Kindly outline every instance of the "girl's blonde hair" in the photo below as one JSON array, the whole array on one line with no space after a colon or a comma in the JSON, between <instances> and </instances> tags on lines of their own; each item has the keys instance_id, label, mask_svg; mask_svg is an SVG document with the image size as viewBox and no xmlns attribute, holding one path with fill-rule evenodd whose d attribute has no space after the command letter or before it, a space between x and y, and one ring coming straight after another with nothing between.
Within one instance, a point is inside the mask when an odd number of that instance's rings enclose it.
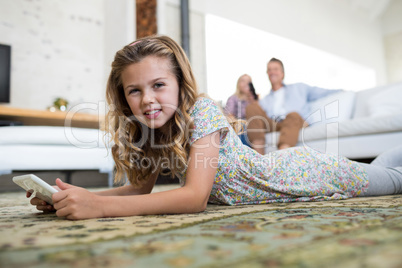
<instances>
[{"instance_id":1,"label":"girl's blonde hair","mask_svg":"<svg viewBox=\"0 0 402 268\"><path fill-rule=\"evenodd\" d=\"M151 36L140 39L126 46L117 52L114 59L111 72L107 83L106 98L110 108L106 118L106 130L111 134L114 144L111 151L116 165L116 172L115 181L120 182L125 174L132 185L138 186L145 182L155 172L159 173L166 170L173 176L178 176L186 168L189 149L189 133L192 126L189 110L194 104L198 95L197 85L188 59L181 47L168 36ZM168 59L172 73L176 76L179 86L179 100L177 109L173 118L167 123L171 132L167 135L156 129L149 129L136 120L125 98L121 75L127 66L140 62L147 56L153 56Z\"/></svg>"}]
</instances>

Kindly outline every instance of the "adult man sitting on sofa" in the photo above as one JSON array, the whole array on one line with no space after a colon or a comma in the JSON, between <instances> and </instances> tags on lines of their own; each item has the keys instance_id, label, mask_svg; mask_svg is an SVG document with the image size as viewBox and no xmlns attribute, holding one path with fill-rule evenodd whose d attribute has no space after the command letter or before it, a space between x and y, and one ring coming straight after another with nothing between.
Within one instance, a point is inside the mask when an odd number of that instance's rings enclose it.
<instances>
[{"instance_id":1,"label":"adult man sitting on sofa","mask_svg":"<svg viewBox=\"0 0 402 268\"><path fill-rule=\"evenodd\" d=\"M252 147L261 154L265 154L265 133L279 131L280 133L278 144L278 149L283 149L296 146L300 129L308 125L305 121L309 114L309 107L308 103L331 94L341 91L342 90L330 90L311 86L301 83L286 85L283 83L284 75L284 65L279 59L273 58L267 63L267 72L272 88L269 94L257 102L252 103L246 107L246 116L248 124L247 129L247 134Z\"/></svg>"}]
</instances>

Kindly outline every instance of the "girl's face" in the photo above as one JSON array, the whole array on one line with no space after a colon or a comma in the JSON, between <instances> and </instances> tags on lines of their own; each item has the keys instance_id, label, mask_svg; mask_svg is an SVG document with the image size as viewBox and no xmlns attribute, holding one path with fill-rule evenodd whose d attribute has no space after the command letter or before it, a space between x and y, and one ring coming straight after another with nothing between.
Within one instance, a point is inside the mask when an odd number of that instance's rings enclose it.
<instances>
[{"instance_id":1,"label":"girl's face","mask_svg":"<svg viewBox=\"0 0 402 268\"><path fill-rule=\"evenodd\" d=\"M160 128L164 131L163 127L174 115L178 107L179 99L179 85L175 75L171 72L169 59L152 56L146 56L141 62L130 65L125 68L121 75L125 97L134 116L141 122L151 128L156 129Z\"/></svg>"}]
</instances>

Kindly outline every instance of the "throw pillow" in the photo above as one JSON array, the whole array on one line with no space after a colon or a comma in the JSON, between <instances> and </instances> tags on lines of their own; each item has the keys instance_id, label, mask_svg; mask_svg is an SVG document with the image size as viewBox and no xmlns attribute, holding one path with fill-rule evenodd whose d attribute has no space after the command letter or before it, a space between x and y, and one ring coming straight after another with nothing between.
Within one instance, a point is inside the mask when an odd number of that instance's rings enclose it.
<instances>
[{"instance_id":1,"label":"throw pillow","mask_svg":"<svg viewBox=\"0 0 402 268\"><path fill-rule=\"evenodd\" d=\"M386 116L402 112L402 83L399 83L386 88L373 95L368 101L368 109L370 117L377 117Z\"/></svg>"},{"instance_id":2,"label":"throw pillow","mask_svg":"<svg viewBox=\"0 0 402 268\"><path fill-rule=\"evenodd\" d=\"M356 94L352 91L342 91L344 92L335 93L310 103L310 114L306 121L311 125L320 124L324 124L342 121L351 119L353 112Z\"/></svg>"}]
</instances>

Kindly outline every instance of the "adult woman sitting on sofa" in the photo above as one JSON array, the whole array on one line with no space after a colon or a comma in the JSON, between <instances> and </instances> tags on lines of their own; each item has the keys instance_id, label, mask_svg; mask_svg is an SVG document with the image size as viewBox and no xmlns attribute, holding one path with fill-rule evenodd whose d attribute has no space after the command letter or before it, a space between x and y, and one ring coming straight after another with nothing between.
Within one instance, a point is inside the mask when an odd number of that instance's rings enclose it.
<instances>
[{"instance_id":1,"label":"adult woman sitting on sofa","mask_svg":"<svg viewBox=\"0 0 402 268\"><path fill-rule=\"evenodd\" d=\"M226 103L225 110L229 116L232 116L238 119L246 120L246 106L253 102L256 98L255 91L253 95L251 85L252 87L252 81L251 77L247 74L243 74L238 78L236 90L235 94L229 97ZM244 144L249 145L246 133L238 135L243 143Z\"/></svg>"}]
</instances>

